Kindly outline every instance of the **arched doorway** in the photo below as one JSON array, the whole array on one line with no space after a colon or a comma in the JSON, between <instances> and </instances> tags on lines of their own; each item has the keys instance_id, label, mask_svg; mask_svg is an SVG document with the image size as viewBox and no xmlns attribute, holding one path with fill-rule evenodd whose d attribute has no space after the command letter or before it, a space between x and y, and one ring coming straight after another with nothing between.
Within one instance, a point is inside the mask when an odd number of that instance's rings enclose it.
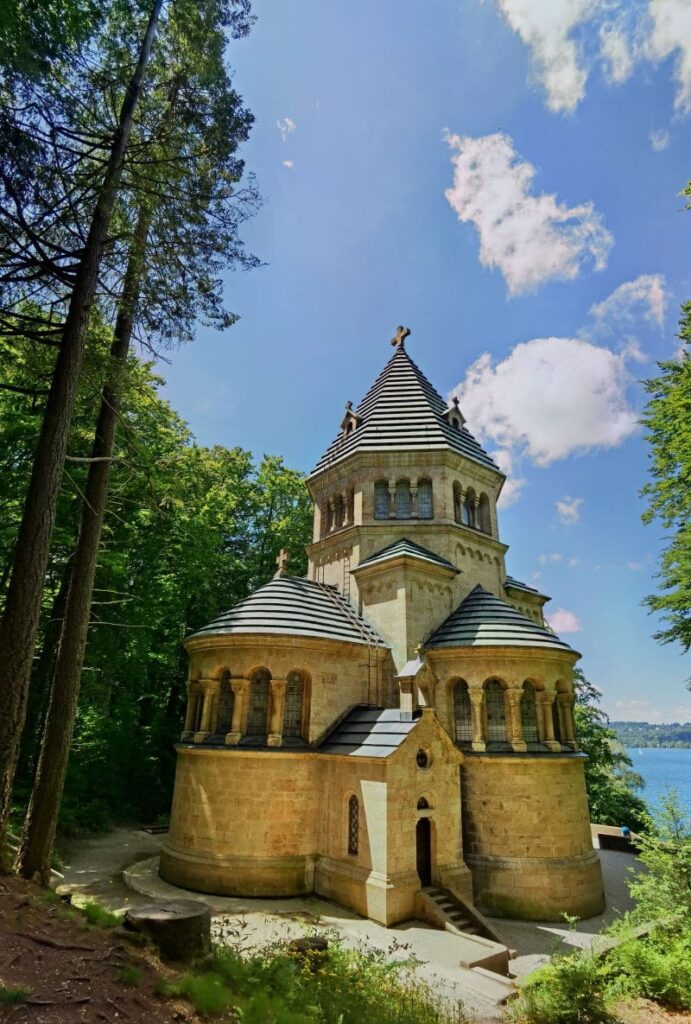
<instances>
[{"instance_id":1,"label":"arched doorway","mask_svg":"<svg viewBox=\"0 0 691 1024\"><path fill-rule=\"evenodd\" d=\"M431 829L430 820L426 817L422 817L417 821L416 830L416 865L418 876L423 887L431 885L432 879Z\"/></svg>"}]
</instances>

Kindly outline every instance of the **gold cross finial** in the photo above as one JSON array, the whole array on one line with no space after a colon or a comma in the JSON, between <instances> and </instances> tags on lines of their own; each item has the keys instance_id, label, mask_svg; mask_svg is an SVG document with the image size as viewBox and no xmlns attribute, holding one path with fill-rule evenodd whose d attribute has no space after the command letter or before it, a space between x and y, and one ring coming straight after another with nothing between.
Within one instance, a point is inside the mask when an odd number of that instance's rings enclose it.
<instances>
[{"instance_id":1,"label":"gold cross finial","mask_svg":"<svg viewBox=\"0 0 691 1024\"><path fill-rule=\"evenodd\" d=\"M396 330L396 335L391 341L391 345L399 349L403 349L405 340L411 333L409 328L401 326L398 326Z\"/></svg>"},{"instance_id":2,"label":"gold cross finial","mask_svg":"<svg viewBox=\"0 0 691 1024\"><path fill-rule=\"evenodd\" d=\"M290 559L290 552L282 547L276 560L277 570L276 577L287 573L288 566Z\"/></svg>"}]
</instances>

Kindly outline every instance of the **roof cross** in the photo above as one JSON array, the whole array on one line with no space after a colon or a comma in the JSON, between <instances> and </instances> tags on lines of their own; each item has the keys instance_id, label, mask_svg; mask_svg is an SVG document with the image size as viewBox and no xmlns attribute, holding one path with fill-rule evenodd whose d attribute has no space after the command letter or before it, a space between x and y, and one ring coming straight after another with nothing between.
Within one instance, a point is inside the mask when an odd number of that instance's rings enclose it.
<instances>
[{"instance_id":1,"label":"roof cross","mask_svg":"<svg viewBox=\"0 0 691 1024\"><path fill-rule=\"evenodd\" d=\"M290 559L290 552L282 547L277 558L276 557L277 570L276 577L287 573L288 566Z\"/></svg>"},{"instance_id":2,"label":"roof cross","mask_svg":"<svg viewBox=\"0 0 691 1024\"><path fill-rule=\"evenodd\" d=\"M398 349L404 349L404 345L405 339L412 333L408 327L398 326L397 328L395 337L391 339L391 345Z\"/></svg>"}]
</instances>

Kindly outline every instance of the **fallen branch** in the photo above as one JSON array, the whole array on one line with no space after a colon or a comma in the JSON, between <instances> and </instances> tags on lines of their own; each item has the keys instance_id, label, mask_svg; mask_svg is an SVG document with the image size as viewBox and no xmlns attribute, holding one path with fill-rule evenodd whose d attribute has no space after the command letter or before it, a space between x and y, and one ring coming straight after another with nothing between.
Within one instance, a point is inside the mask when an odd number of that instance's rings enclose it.
<instances>
[{"instance_id":1,"label":"fallen branch","mask_svg":"<svg viewBox=\"0 0 691 1024\"><path fill-rule=\"evenodd\" d=\"M17 936L28 939L36 943L50 948L74 951L79 951L96 952L95 947L67 943L63 943L45 936L36 935L29 933L17 932Z\"/></svg>"}]
</instances>

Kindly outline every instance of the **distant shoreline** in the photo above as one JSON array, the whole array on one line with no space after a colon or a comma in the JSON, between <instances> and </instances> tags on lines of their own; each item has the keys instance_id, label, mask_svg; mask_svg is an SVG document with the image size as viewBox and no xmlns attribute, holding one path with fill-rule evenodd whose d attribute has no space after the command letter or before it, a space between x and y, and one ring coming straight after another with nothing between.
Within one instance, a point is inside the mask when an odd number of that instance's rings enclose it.
<instances>
[{"instance_id":1,"label":"distant shoreline","mask_svg":"<svg viewBox=\"0 0 691 1024\"><path fill-rule=\"evenodd\" d=\"M616 733L619 740L625 747L644 749L691 749L691 723L652 723L637 721L633 722L611 721L610 726Z\"/></svg>"}]
</instances>

